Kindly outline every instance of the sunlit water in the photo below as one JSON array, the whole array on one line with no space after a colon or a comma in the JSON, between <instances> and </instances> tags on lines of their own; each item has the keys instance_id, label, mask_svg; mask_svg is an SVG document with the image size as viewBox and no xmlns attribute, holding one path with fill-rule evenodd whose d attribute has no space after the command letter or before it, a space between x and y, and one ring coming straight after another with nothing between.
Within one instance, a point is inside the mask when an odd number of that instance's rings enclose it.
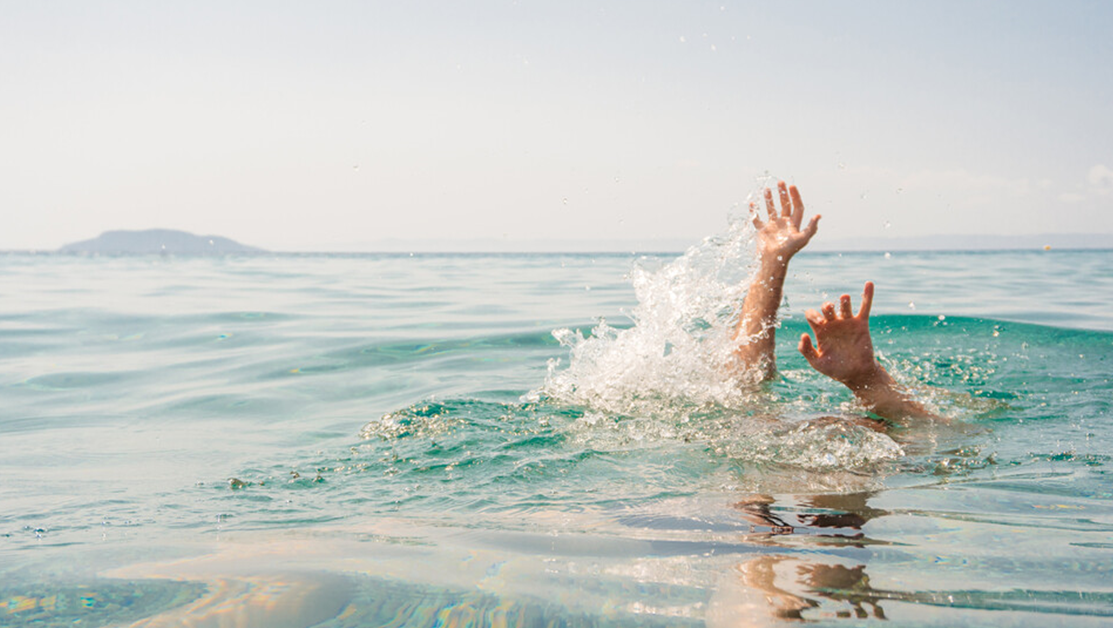
<instances>
[{"instance_id":1,"label":"sunlit water","mask_svg":"<svg viewBox=\"0 0 1113 628\"><path fill-rule=\"evenodd\" d=\"M795 617L836 624L882 616L899 625L1106 625L1113 620L1113 417L1113 251L1069 252L803 254L793 261L778 344L780 379L759 389L739 386L723 363L725 335L748 277L746 240L731 236L703 243L683 258L573 255L262 256L200 259L7 255L0 265L0 625L286 626L469 625L760 625ZM805 327L801 312L845 291L857 295L867 278L878 284L872 328L885 366L956 422L877 433L836 419L862 415L847 392L809 369L794 347Z\"/></svg>"}]
</instances>

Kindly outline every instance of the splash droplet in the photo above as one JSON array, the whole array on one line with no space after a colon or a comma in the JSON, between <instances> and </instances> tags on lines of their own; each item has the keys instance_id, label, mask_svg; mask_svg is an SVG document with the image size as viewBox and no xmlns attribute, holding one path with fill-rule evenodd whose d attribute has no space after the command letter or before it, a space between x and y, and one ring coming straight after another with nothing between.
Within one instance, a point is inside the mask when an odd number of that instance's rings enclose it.
<instances>
[{"instance_id":1,"label":"splash droplet","mask_svg":"<svg viewBox=\"0 0 1113 628\"><path fill-rule=\"evenodd\" d=\"M911 301L908 303L908 307L913 310L917 309L916 308L915 303Z\"/></svg>"},{"instance_id":2,"label":"splash droplet","mask_svg":"<svg viewBox=\"0 0 1113 628\"><path fill-rule=\"evenodd\" d=\"M885 259L890 259L891 257L891 253L886 251L884 255Z\"/></svg>"}]
</instances>

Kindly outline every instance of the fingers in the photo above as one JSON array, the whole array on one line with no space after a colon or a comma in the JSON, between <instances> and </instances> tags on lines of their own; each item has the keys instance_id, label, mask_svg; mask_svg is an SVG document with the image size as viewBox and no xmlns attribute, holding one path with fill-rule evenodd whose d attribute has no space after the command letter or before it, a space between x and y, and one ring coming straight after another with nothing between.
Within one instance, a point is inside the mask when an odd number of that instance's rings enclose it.
<instances>
[{"instance_id":1,"label":"fingers","mask_svg":"<svg viewBox=\"0 0 1113 628\"><path fill-rule=\"evenodd\" d=\"M756 230L761 230L764 224L761 220L758 214L756 206L752 201L749 205L751 215L751 219L752 223Z\"/></svg>"},{"instance_id":2,"label":"fingers","mask_svg":"<svg viewBox=\"0 0 1113 628\"><path fill-rule=\"evenodd\" d=\"M809 324L813 331L817 333L817 339L819 329L821 328L825 321L822 315L814 309L808 309L804 315L806 320Z\"/></svg>"},{"instance_id":3,"label":"fingers","mask_svg":"<svg viewBox=\"0 0 1113 628\"><path fill-rule=\"evenodd\" d=\"M840 316L844 318L850 318L854 316L851 309L851 303L849 295L844 294L840 298Z\"/></svg>"},{"instance_id":4,"label":"fingers","mask_svg":"<svg viewBox=\"0 0 1113 628\"><path fill-rule=\"evenodd\" d=\"M773 199L772 191L767 187L764 191L764 195L767 213L769 220L773 220L777 217L775 205Z\"/></svg>"},{"instance_id":5,"label":"fingers","mask_svg":"<svg viewBox=\"0 0 1113 628\"><path fill-rule=\"evenodd\" d=\"M777 185L779 194L781 207L781 213L782 217L789 218L792 214L792 206L785 182L781 181Z\"/></svg>"},{"instance_id":6,"label":"fingers","mask_svg":"<svg viewBox=\"0 0 1113 628\"><path fill-rule=\"evenodd\" d=\"M814 236L817 231L818 223L822 215L816 215L811 219L806 228L802 232L805 237L809 240Z\"/></svg>"},{"instance_id":7,"label":"fingers","mask_svg":"<svg viewBox=\"0 0 1113 628\"><path fill-rule=\"evenodd\" d=\"M830 302L825 302L822 307L822 311L823 315L827 321L832 321L836 320L834 304Z\"/></svg>"},{"instance_id":8,"label":"fingers","mask_svg":"<svg viewBox=\"0 0 1113 628\"><path fill-rule=\"evenodd\" d=\"M865 284L860 308L858 313L858 317L868 319L872 305L874 290L874 284L867 281Z\"/></svg>"},{"instance_id":9,"label":"fingers","mask_svg":"<svg viewBox=\"0 0 1113 628\"><path fill-rule=\"evenodd\" d=\"M804 210L804 206L799 192L797 187L794 185L789 187L792 204L792 223L798 230L802 221Z\"/></svg>"},{"instance_id":10,"label":"fingers","mask_svg":"<svg viewBox=\"0 0 1113 628\"><path fill-rule=\"evenodd\" d=\"M801 338L798 347L799 351L805 358L812 365L819 357L818 353L812 343L810 336L804 333Z\"/></svg>"}]
</instances>

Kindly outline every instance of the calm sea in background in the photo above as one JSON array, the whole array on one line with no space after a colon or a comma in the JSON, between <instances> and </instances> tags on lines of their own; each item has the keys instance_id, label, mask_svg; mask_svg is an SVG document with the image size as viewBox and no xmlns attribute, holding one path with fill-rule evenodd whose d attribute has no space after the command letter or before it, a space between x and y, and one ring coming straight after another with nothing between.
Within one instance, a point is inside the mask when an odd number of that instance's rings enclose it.
<instances>
[{"instance_id":1,"label":"calm sea in background","mask_svg":"<svg viewBox=\"0 0 1113 628\"><path fill-rule=\"evenodd\" d=\"M0 254L0 624L7 626L170 626L761 625L796 616L838 626L859 617L885 617L897 625L1110 625L1113 611L1113 251L802 254L793 262L777 349L782 378L758 390L732 389L698 366L731 320L731 285L744 285L745 255L701 251L686 256L582 255L269 255L202 258ZM955 422L878 433L827 418L861 415L846 390L814 373L796 352L805 310L846 291L857 297L865 279L878 284L872 327L884 365Z\"/></svg>"}]
</instances>

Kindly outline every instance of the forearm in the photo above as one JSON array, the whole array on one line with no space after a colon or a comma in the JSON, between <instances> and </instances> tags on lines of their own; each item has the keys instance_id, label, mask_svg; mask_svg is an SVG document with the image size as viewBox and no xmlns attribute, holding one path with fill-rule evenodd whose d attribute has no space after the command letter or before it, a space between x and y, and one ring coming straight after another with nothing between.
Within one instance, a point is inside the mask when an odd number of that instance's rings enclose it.
<instances>
[{"instance_id":1,"label":"forearm","mask_svg":"<svg viewBox=\"0 0 1113 628\"><path fill-rule=\"evenodd\" d=\"M734 337L736 344L735 353L743 367L747 370L759 368L764 379L772 377L775 372L775 333L778 310L782 299L784 282L787 274L787 260L762 259L760 265L743 302L742 311Z\"/></svg>"},{"instance_id":2,"label":"forearm","mask_svg":"<svg viewBox=\"0 0 1113 628\"><path fill-rule=\"evenodd\" d=\"M875 363L875 370L867 375L843 382L863 405L873 413L884 418L896 421L911 418L921 418L940 419L940 417L912 398L908 391L896 382L883 367Z\"/></svg>"}]
</instances>

